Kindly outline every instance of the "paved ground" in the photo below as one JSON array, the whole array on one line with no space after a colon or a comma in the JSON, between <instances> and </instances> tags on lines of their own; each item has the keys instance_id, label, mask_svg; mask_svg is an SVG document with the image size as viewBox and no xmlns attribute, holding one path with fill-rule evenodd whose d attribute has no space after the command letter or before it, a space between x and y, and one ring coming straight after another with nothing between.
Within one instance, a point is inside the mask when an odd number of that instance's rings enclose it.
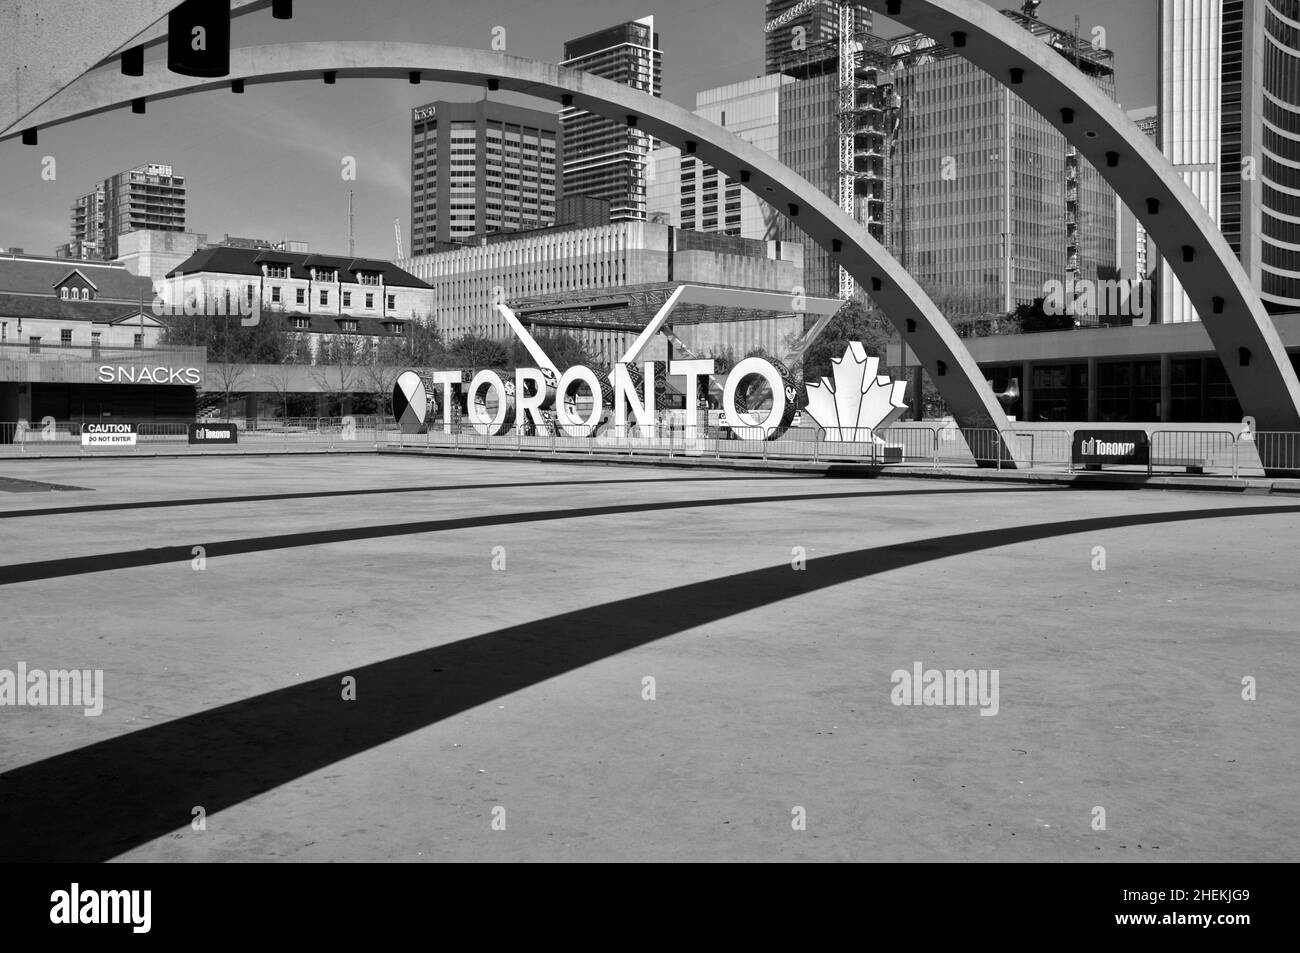
<instances>
[{"instance_id":1,"label":"paved ground","mask_svg":"<svg viewBox=\"0 0 1300 953\"><path fill-rule=\"evenodd\" d=\"M1299 860L1300 668L1294 550L1300 507L1284 499L1156 491L1103 491L934 481L855 480L453 459L354 456L19 462L0 466L0 475L28 482L0 495L0 596L4 622L0 669L102 668L106 700L98 718L70 708L0 706L0 856L74 859L315 860ZM894 706L891 675L922 667L998 671L998 712L989 718L972 706ZM1257 679L1257 701L1242 700L1246 676ZM345 677L355 679L356 701L343 701ZM195 807L204 809L206 831L191 828ZM37 491L38 482L93 490Z\"/></svg>"}]
</instances>

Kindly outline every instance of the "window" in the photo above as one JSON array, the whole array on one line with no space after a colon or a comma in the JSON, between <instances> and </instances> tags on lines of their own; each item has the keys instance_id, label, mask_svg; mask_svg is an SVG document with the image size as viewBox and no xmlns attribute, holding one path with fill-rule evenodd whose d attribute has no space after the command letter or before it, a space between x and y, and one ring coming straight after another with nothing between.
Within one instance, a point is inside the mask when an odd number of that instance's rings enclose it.
<instances>
[{"instance_id":1,"label":"window","mask_svg":"<svg viewBox=\"0 0 1300 953\"><path fill-rule=\"evenodd\" d=\"M71 347L73 342L72 337L73 333L71 329L62 329L60 333L61 347Z\"/></svg>"},{"instance_id":2,"label":"window","mask_svg":"<svg viewBox=\"0 0 1300 953\"><path fill-rule=\"evenodd\" d=\"M342 307L351 307L351 291L343 291L342 294Z\"/></svg>"},{"instance_id":3,"label":"window","mask_svg":"<svg viewBox=\"0 0 1300 953\"><path fill-rule=\"evenodd\" d=\"M306 303L306 291L302 288L298 288L296 291L296 304L302 305Z\"/></svg>"},{"instance_id":4,"label":"window","mask_svg":"<svg viewBox=\"0 0 1300 953\"><path fill-rule=\"evenodd\" d=\"M289 277L288 270L288 266L284 265L268 265L266 269L266 273L268 277L284 279Z\"/></svg>"},{"instance_id":5,"label":"window","mask_svg":"<svg viewBox=\"0 0 1300 953\"><path fill-rule=\"evenodd\" d=\"M80 296L82 300L89 300L91 295L89 289L83 288L80 292Z\"/></svg>"},{"instance_id":6,"label":"window","mask_svg":"<svg viewBox=\"0 0 1300 953\"><path fill-rule=\"evenodd\" d=\"M344 319L339 322L341 330L347 332L355 332L358 328L358 324L356 320Z\"/></svg>"},{"instance_id":7,"label":"window","mask_svg":"<svg viewBox=\"0 0 1300 953\"><path fill-rule=\"evenodd\" d=\"M101 340L101 332L91 332L91 349L92 359L98 359L100 356Z\"/></svg>"},{"instance_id":8,"label":"window","mask_svg":"<svg viewBox=\"0 0 1300 953\"><path fill-rule=\"evenodd\" d=\"M393 335L400 335L404 333L404 324L401 322L387 322L385 326Z\"/></svg>"},{"instance_id":9,"label":"window","mask_svg":"<svg viewBox=\"0 0 1300 953\"><path fill-rule=\"evenodd\" d=\"M40 349L41 340L40 336L29 336L29 352L33 354L40 354Z\"/></svg>"},{"instance_id":10,"label":"window","mask_svg":"<svg viewBox=\"0 0 1300 953\"><path fill-rule=\"evenodd\" d=\"M144 333L136 333L133 337L133 347L136 349L142 349L144 345Z\"/></svg>"},{"instance_id":11,"label":"window","mask_svg":"<svg viewBox=\"0 0 1300 953\"><path fill-rule=\"evenodd\" d=\"M70 296L70 292L68 288L65 287L60 289L60 296L62 300L68 300Z\"/></svg>"},{"instance_id":12,"label":"window","mask_svg":"<svg viewBox=\"0 0 1300 953\"><path fill-rule=\"evenodd\" d=\"M293 328L296 330L307 330L310 325L309 319L304 317L295 317L292 322Z\"/></svg>"},{"instance_id":13,"label":"window","mask_svg":"<svg viewBox=\"0 0 1300 953\"><path fill-rule=\"evenodd\" d=\"M395 294L388 294L386 297L386 306L388 309L392 309L396 307L395 302Z\"/></svg>"},{"instance_id":14,"label":"window","mask_svg":"<svg viewBox=\"0 0 1300 953\"><path fill-rule=\"evenodd\" d=\"M328 306L328 290L321 290L319 293L319 304L322 306Z\"/></svg>"},{"instance_id":15,"label":"window","mask_svg":"<svg viewBox=\"0 0 1300 953\"><path fill-rule=\"evenodd\" d=\"M373 309L374 305L374 293L367 293L365 296L365 307L368 309Z\"/></svg>"},{"instance_id":16,"label":"window","mask_svg":"<svg viewBox=\"0 0 1300 953\"><path fill-rule=\"evenodd\" d=\"M281 288L278 286L272 286L271 293L271 299L273 303L277 303L281 302Z\"/></svg>"}]
</instances>

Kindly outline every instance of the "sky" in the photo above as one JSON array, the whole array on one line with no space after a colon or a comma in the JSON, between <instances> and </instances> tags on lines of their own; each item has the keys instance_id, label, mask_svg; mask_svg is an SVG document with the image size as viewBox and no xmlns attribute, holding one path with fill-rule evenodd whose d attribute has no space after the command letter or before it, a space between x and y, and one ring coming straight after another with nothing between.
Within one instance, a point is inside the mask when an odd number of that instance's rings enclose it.
<instances>
[{"instance_id":1,"label":"sky","mask_svg":"<svg viewBox=\"0 0 1300 953\"><path fill-rule=\"evenodd\" d=\"M332 87L316 81L257 86L239 97L219 90L150 104L144 117L123 109L43 131L35 149L13 140L0 144L0 248L21 247L29 254L49 254L69 237L71 202L111 174L148 162L168 163L187 180L187 228L219 241L224 235L307 241L314 252L347 252L348 190L354 191L356 252L367 257L395 258L393 220L398 217L409 252L410 108L435 100L470 101L486 95L482 89L430 83L414 87L403 81L341 79ZM313 40L390 40L488 48L495 28L504 27L508 53L558 62L565 41L623 21L654 15L663 53L664 98L691 109L697 91L760 76L763 70L763 0L330 0L296 0L293 21L274 21L267 10L235 20L233 46ZM1085 38L1100 25L1115 56L1118 97L1126 109L1154 105L1156 98L1158 0L1044 0L1038 15L1046 22L1069 30L1077 14ZM356 159L356 181L345 181L340 174L345 155ZM538 101L498 92L492 98L537 107ZM879 17L876 32L892 36L903 29ZM53 182L41 178L45 156L55 157Z\"/></svg>"}]
</instances>

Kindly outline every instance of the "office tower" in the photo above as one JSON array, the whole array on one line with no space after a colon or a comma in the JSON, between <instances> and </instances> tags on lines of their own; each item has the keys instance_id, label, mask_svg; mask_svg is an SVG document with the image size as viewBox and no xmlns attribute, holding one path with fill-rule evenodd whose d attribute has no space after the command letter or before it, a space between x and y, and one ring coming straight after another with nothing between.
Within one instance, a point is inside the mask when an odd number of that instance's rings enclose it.
<instances>
[{"instance_id":1,"label":"office tower","mask_svg":"<svg viewBox=\"0 0 1300 953\"><path fill-rule=\"evenodd\" d=\"M1160 7L1160 141L1162 149L1218 225L1270 312L1300 309L1300 6L1293 0L1162 0ZM1160 270L1161 321L1173 323L1200 319L1166 263Z\"/></svg>"},{"instance_id":2,"label":"office tower","mask_svg":"<svg viewBox=\"0 0 1300 953\"><path fill-rule=\"evenodd\" d=\"M483 100L471 103L436 102L412 110L411 254L418 255L433 251L440 244L466 242L486 233L529 229L554 224L556 204L562 188L558 172L563 153L563 135L555 114Z\"/></svg>"},{"instance_id":3,"label":"office tower","mask_svg":"<svg viewBox=\"0 0 1300 953\"><path fill-rule=\"evenodd\" d=\"M777 238L779 212L739 183L673 146L662 146L652 152L648 193L648 209L652 222L658 215L663 223L694 230L765 240ZM723 127L774 158L780 155L781 91L797 81L779 73L699 92L696 96L695 114Z\"/></svg>"},{"instance_id":4,"label":"office tower","mask_svg":"<svg viewBox=\"0 0 1300 953\"><path fill-rule=\"evenodd\" d=\"M71 241L57 249L58 257L115 259L118 255L118 237L124 233L137 230L184 232L186 192L184 177L174 174L171 165L151 163L118 173L96 186L95 190L75 200L72 207Z\"/></svg>"},{"instance_id":5,"label":"office tower","mask_svg":"<svg viewBox=\"0 0 1300 953\"><path fill-rule=\"evenodd\" d=\"M890 151L889 242L891 251L920 282L956 293L972 309L1001 314L1045 296L1047 283L1112 278L1117 264L1115 195L1099 174L1051 124L1012 92L978 68L921 33L894 38L894 94L897 107L887 144ZM1067 57L1112 99L1115 91L1113 53L1017 11L1001 12Z\"/></svg>"},{"instance_id":6,"label":"office tower","mask_svg":"<svg viewBox=\"0 0 1300 953\"><path fill-rule=\"evenodd\" d=\"M651 136L622 122L608 120L578 108L568 107L561 110L565 147L563 174L566 193L592 196L610 202L612 221L646 220L646 180L648 157L654 144ZM605 29L565 43L562 66L582 70L660 97L662 86L662 56L652 16Z\"/></svg>"}]
</instances>

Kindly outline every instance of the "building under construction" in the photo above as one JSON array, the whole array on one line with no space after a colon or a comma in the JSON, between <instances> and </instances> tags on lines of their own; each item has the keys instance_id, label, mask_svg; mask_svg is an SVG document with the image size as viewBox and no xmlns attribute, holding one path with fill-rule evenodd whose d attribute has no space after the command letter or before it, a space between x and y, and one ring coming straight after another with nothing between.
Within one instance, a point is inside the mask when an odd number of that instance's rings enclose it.
<instances>
[{"instance_id":1,"label":"building under construction","mask_svg":"<svg viewBox=\"0 0 1300 953\"><path fill-rule=\"evenodd\" d=\"M1045 282L1115 277L1117 259L1115 195L1099 174L1050 123L994 78L926 35L913 33L890 40L896 110L887 144L890 157L885 206L889 249L916 278L973 311L1005 313L1045 295ZM1037 3L1028 3L1022 11L1003 10L1003 14L1066 57L1112 98L1115 94L1113 54L1072 32L1056 28L1036 18Z\"/></svg>"},{"instance_id":2,"label":"building under construction","mask_svg":"<svg viewBox=\"0 0 1300 953\"><path fill-rule=\"evenodd\" d=\"M781 87L779 159L833 198L878 240L885 241L889 152L886 143L894 106L891 44L872 33L872 11L857 3L842 4L831 0L768 0L766 6L765 45L767 74L782 74L796 81ZM814 245L792 222L781 222L781 238L802 241L807 249L805 265L810 293L850 295L853 285L825 251Z\"/></svg>"}]
</instances>

